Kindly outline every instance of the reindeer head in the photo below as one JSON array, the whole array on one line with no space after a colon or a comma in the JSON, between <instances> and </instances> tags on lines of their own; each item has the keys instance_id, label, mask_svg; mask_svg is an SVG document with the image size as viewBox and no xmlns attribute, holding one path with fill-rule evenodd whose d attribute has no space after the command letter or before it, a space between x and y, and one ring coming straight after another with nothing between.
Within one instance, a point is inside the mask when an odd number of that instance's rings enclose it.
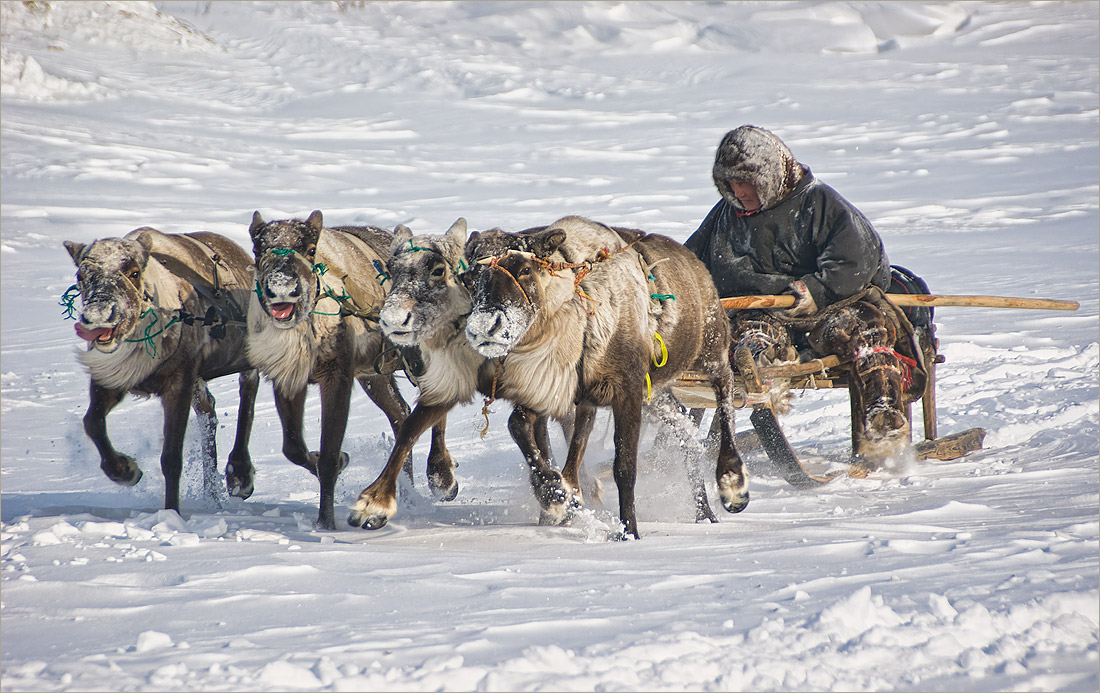
<instances>
[{"instance_id":1,"label":"reindeer head","mask_svg":"<svg viewBox=\"0 0 1100 693\"><path fill-rule=\"evenodd\" d=\"M549 308L546 304L550 295L549 284L556 276L549 270L547 260L566 238L565 233L559 229L531 229L517 234L494 229L472 235L466 244L466 259L472 270L471 279L473 308L467 319L466 335L472 346L486 358L497 358L506 355L517 346L538 319L540 311Z\"/></svg>"},{"instance_id":2,"label":"reindeer head","mask_svg":"<svg viewBox=\"0 0 1100 693\"><path fill-rule=\"evenodd\" d=\"M145 298L150 294L144 286L143 277L149 257L149 249L144 236L138 236L136 240L113 238L100 239L89 245L68 241L63 242L77 268L76 279L82 302L82 310L75 326L76 334L89 343L89 347L105 353L115 352L127 337L138 327Z\"/></svg>"},{"instance_id":3,"label":"reindeer head","mask_svg":"<svg viewBox=\"0 0 1100 693\"><path fill-rule=\"evenodd\" d=\"M469 292L461 281L460 274L465 267L463 253L467 229L465 219L459 218L443 236L414 236L406 226L399 225L395 230L391 257L386 264L391 283L390 292L381 310L380 323L382 331L393 343L404 346L415 345L469 312L470 306Z\"/></svg>"},{"instance_id":4,"label":"reindeer head","mask_svg":"<svg viewBox=\"0 0 1100 693\"><path fill-rule=\"evenodd\" d=\"M313 211L305 222L298 219L265 222L258 211L254 215L249 230L253 243L256 268L256 292L261 306L277 328L289 329L303 320L308 320L317 300L319 285L314 272L323 271L315 262L317 245L323 228L322 212Z\"/></svg>"}]
</instances>

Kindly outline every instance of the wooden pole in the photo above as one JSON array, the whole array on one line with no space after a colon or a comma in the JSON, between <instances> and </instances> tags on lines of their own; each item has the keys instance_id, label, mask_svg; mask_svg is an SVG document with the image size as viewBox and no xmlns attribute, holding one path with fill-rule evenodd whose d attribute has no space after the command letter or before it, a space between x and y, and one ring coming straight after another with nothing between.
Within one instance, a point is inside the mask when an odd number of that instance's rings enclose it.
<instances>
[{"instance_id":1,"label":"wooden pole","mask_svg":"<svg viewBox=\"0 0 1100 693\"><path fill-rule=\"evenodd\" d=\"M956 306L1059 310L1077 310L1080 304L1075 301L975 295L948 295L898 294L886 293L886 297L893 304L899 306ZM720 299L724 310L749 309L782 308L792 306L795 301L794 295L784 294L782 295L755 295L726 298Z\"/></svg>"}]
</instances>

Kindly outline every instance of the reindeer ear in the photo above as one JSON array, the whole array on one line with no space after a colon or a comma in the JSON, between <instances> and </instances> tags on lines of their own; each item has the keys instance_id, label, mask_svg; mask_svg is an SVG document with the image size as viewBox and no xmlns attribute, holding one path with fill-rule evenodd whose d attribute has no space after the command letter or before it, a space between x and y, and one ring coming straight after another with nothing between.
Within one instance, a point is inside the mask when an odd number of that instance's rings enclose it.
<instances>
[{"instance_id":1,"label":"reindeer ear","mask_svg":"<svg viewBox=\"0 0 1100 693\"><path fill-rule=\"evenodd\" d=\"M255 239L256 233L265 223L259 211L255 211L249 228L250 237Z\"/></svg>"},{"instance_id":2,"label":"reindeer ear","mask_svg":"<svg viewBox=\"0 0 1100 693\"><path fill-rule=\"evenodd\" d=\"M142 227L127 235L123 241L129 244L129 248L134 254L139 265L143 267L147 264L149 256L153 253L156 245L156 236L161 233L150 227ZM162 247L162 251L166 250Z\"/></svg>"},{"instance_id":3,"label":"reindeer ear","mask_svg":"<svg viewBox=\"0 0 1100 693\"><path fill-rule=\"evenodd\" d=\"M321 210L314 210L309 216L306 223L319 235L323 227L323 216Z\"/></svg>"},{"instance_id":4,"label":"reindeer ear","mask_svg":"<svg viewBox=\"0 0 1100 693\"><path fill-rule=\"evenodd\" d=\"M464 255L468 265L472 263L481 258L475 257L478 250L479 240L482 236L482 232L473 231L465 241L463 248L464 248Z\"/></svg>"},{"instance_id":5,"label":"reindeer ear","mask_svg":"<svg viewBox=\"0 0 1100 693\"><path fill-rule=\"evenodd\" d=\"M398 224L395 228L393 234L393 240L391 244L390 251L391 255L395 253L406 243L412 238L413 234L410 228L402 224Z\"/></svg>"},{"instance_id":6,"label":"reindeer ear","mask_svg":"<svg viewBox=\"0 0 1100 693\"><path fill-rule=\"evenodd\" d=\"M560 229L554 228L533 235L530 240L530 248L533 253L539 257L546 258L550 256L566 240L566 233Z\"/></svg>"},{"instance_id":7,"label":"reindeer ear","mask_svg":"<svg viewBox=\"0 0 1100 693\"><path fill-rule=\"evenodd\" d=\"M73 260L74 264L79 265L80 259L86 247L86 244L70 241L63 241L63 244Z\"/></svg>"},{"instance_id":8,"label":"reindeer ear","mask_svg":"<svg viewBox=\"0 0 1100 693\"><path fill-rule=\"evenodd\" d=\"M460 217L453 223L444 236L461 247L465 243L467 232L467 223L465 218Z\"/></svg>"}]
</instances>

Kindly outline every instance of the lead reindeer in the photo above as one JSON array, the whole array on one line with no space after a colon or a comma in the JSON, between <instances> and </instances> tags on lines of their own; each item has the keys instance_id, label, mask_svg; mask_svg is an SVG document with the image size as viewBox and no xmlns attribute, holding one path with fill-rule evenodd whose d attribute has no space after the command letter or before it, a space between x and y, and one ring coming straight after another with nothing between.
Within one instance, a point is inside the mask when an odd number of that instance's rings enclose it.
<instances>
[{"instance_id":1,"label":"lead reindeer","mask_svg":"<svg viewBox=\"0 0 1100 693\"><path fill-rule=\"evenodd\" d=\"M104 238L87 245L67 240L64 244L77 267L77 286L83 304L75 330L89 345L78 357L90 375L90 405L83 419L84 430L99 451L102 469L110 480L125 486L137 485L143 474L135 459L116 450L107 435L106 417L127 394L159 397L164 411L161 467L165 482L164 508L178 511L183 447L191 407L200 418L204 492L216 498L217 456L215 438L217 426L213 400L205 381L239 373L240 394L235 443L227 461L226 478L231 493L244 497L252 492L251 463L247 449L259 376L245 358L243 314L252 281L251 259L243 249L225 237L203 232L171 236L144 226L120 238Z\"/></svg>"},{"instance_id":2,"label":"lead reindeer","mask_svg":"<svg viewBox=\"0 0 1100 693\"><path fill-rule=\"evenodd\" d=\"M396 386L392 367L382 366L386 349L380 332L372 324L387 292L380 267L390 251L392 233L376 227L324 227L321 211L315 211L308 218L266 222L257 211L250 226L256 265L256 288L249 305L247 349L249 360L274 383L276 405L283 427L283 455L317 476L320 484L318 527L335 530L334 499L336 479L348 463L348 455L342 451L353 385L355 379L386 416L395 434L410 411ZM303 438L303 419L307 385L316 382L321 388L321 451L309 453ZM445 420L435 424L429 458L429 471L455 466L444 444Z\"/></svg>"},{"instance_id":3,"label":"lead reindeer","mask_svg":"<svg viewBox=\"0 0 1100 693\"><path fill-rule=\"evenodd\" d=\"M515 233L493 231L472 235L466 246L466 261L476 264L472 311L466 321L466 335L474 349L497 365L481 372L495 381L494 394L518 405L509 428L530 465L542 464L530 424L536 414L560 416L576 403L577 421L564 476L545 480L548 487L560 485L561 493L544 493L539 501L569 498L574 474L597 407L608 406L613 411L615 452L613 470L619 495L620 517L626 533L639 537L634 496L637 450L643 400L689 368L707 373L716 396L721 438L715 475L723 506L732 513L745 509L749 499L746 473L733 444L733 375L728 362L729 326L707 269L693 254L671 239L630 229L613 228L579 217L565 217L546 227Z\"/></svg>"},{"instance_id":4,"label":"lead reindeer","mask_svg":"<svg viewBox=\"0 0 1100 693\"><path fill-rule=\"evenodd\" d=\"M390 292L380 313L381 330L393 343L406 346L418 345L424 361L423 368L417 379L420 395L416 406L396 436L396 442L385 469L375 482L361 493L348 519L349 524L373 530L384 526L396 512L397 482L400 470L418 437L457 404L471 401L478 392L478 375L486 360L471 347L465 336L465 319L471 308L470 295L460 276L466 269L464 254L467 230L466 221L460 218L442 235L414 235L407 227L400 226L395 230L392 254L387 264ZM434 494L447 499L453 498L458 490L452 467L438 464L429 469L429 481ZM550 446L546 428L546 416L534 423L539 445L548 459ZM560 421L569 439L572 429L572 412ZM558 523L561 517L543 517L544 522ZM538 493L538 475L533 473L532 480ZM586 484L596 494L597 483Z\"/></svg>"}]
</instances>

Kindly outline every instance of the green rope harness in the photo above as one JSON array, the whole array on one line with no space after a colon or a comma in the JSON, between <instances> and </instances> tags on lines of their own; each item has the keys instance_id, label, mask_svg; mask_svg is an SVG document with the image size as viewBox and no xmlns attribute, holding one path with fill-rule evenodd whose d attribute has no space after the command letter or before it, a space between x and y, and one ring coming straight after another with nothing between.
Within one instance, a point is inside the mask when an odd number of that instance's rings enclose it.
<instances>
[{"instance_id":1,"label":"green rope harness","mask_svg":"<svg viewBox=\"0 0 1100 693\"><path fill-rule=\"evenodd\" d=\"M129 343L144 343L144 347L147 354L152 358L156 359L157 347L152 338L157 337L164 333L169 327L181 321L180 316L175 316L156 332L154 334L152 331L159 321L159 317L155 308L149 308L142 312L138 319L142 319L151 312L153 320L144 328L144 336L140 338L122 340Z\"/></svg>"},{"instance_id":2,"label":"green rope harness","mask_svg":"<svg viewBox=\"0 0 1100 693\"><path fill-rule=\"evenodd\" d=\"M77 310L75 304L76 299L81 295L77 283L67 289L63 294L58 304L64 308L63 315L63 319L76 319L76 314Z\"/></svg>"},{"instance_id":3,"label":"green rope harness","mask_svg":"<svg viewBox=\"0 0 1100 693\"><path fill-rule=\"evenodd\" d=\"M376 277L379 281L379 285L383 286L386 281L391 279L390 275L385 270L384 266L379 259L372 260L372 264L376 271Z\"/></svg>"}]
</instances>

